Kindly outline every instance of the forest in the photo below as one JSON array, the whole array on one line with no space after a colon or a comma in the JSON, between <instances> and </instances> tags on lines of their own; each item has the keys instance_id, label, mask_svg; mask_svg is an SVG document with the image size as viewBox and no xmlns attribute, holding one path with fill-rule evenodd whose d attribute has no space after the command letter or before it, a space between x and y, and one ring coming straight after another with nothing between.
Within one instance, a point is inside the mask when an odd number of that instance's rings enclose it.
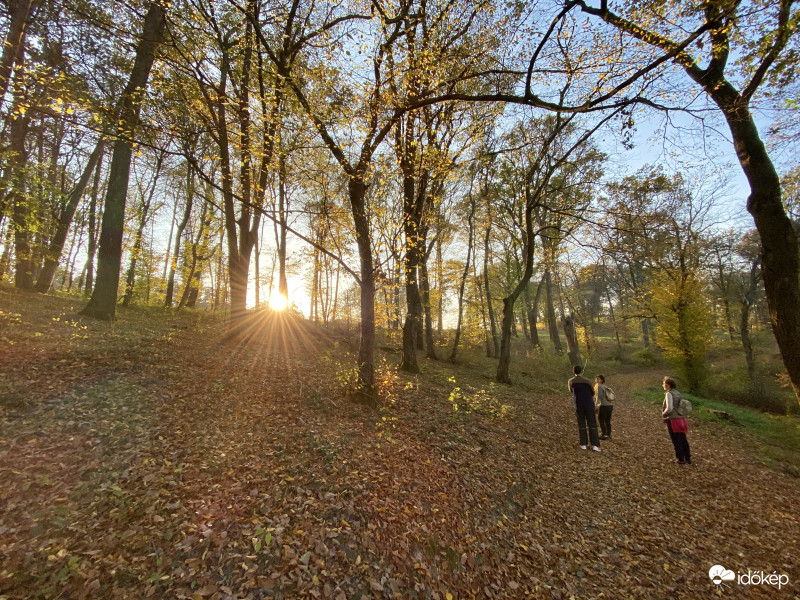
<instances>
[{"instance_id":1,"label":"forest","mask_svg":"<svg viewBox=\"0 0 800 600\"><path fill-rule=\"evenodd\" d=\"M798 562L790 553L800 462L800 166L797 161L798 7L793 0L509 0L289 0L3 0L0 11L0 368L0 473L11 482L2 493L0 597L346 598L597 597L623 588L630 597L663 598L666 590L710 598L720 589L705 576L713 565L777 569L797 585ZM566 382L574 365L608 376L617 391L623 440L602 451L606 466L576 457ZM648 463L669 442L657 413L666 374L696 406L689 436L709 458L673 488L674 470ZM686 498L702 499L682 523L717 522L723 508L740 519L710 550L689 528L675 540L653 528L650 501L669 514ZM632 515L629 521L607 506L584 528L565 514L605 493ZM620 529L613 545L581 563L581 549ZM711 468L723 461L751 483L738 489ZM606 582L594 577L611 566L625 565ZM750 501L765 510L758 516L740 511ZM589 480L595 491L572 495ZM720 549L742 543L743 555Z\"/></svg>"},{"instance_id":2,"label":"forest","mask_svg":"<svg viewBox=\"0 0 800 600\"><path fill-rule=\"evenodd\" d=\"M675 3L618 13L581 2L513 4L503 7L477 2L318 5L223 2L102 6L31 1L8 4L1 79L4 105L0 274L19 290L84 292L89 298L82 314L113 320L117 302L230 311L231 320L274 299L305 304L305 317L325 324L352 318L360 321L359 386L364 402L373 403L375 329L403 329L402 369L417 372L416 339L432 358L434 332L456 331L449 357L455 360L461 336L485 339L488 353L498 358L497 381L511 382L510 337L522 331L533 349L541 347L537 325L545 323L554 351L562 352L562 331L573 365L592 348L595 324L610 323L617 340L632 335L667 354L692 391L700 390L708 374L705 353L714 335L741 342L749 389L760 390L749 330L772 327L793 389L798 392L800 344L796 248L796 164L780 162L792 140L795 12L790 1L748 5ZM614 160L638 143L642 166L626 170ZM750 190L730 189L734 148ZM637 124L662 120L649 140L636 139ZM727 139L735 146L726 158L709 148ZM301 284L288 298L290 274ZM754 219L734 218L746 206ZM758 114L779 115L762 126Z\"/></svg>"}]
</instances>

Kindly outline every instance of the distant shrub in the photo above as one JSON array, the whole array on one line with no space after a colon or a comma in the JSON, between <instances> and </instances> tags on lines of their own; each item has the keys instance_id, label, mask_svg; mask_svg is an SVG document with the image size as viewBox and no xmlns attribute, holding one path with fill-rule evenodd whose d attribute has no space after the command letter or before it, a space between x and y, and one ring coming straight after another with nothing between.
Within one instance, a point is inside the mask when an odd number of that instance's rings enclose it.
<instances>
[{"instance_id":1,"label":"distant shrub","mask_svg":"<svg viewBox=\"0 0 800 600\"><path fill-rule=\"evenodd\" d=\"M712 376L708 383L706 394L709 398L751 408L769 413L785 415L791 408L787 399L788 395L774 390L770 390L765 386L759 383L753 384L742 369L734 369L723 374Z\"/></svg>"},{"instance_id":2,"label":"distant shrub","mask_svg":"<svg viewBox=\"0 0 800 600\"><path fill-rule=\"evenodd\" d=\"M644 367L650 367L658 365L661 361L661 356L654 350L650 348L643 348L632 353L629 358L630 362L637 366Z\"/></svg>"}]
</instances>

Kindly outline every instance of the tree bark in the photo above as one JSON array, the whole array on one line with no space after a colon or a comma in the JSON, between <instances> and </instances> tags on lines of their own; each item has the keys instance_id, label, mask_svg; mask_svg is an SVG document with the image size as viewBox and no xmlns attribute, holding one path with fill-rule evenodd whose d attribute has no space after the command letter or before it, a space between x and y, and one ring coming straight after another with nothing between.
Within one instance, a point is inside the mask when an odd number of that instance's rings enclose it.
<instances>
[{"instance_id":1,"label":"tree bark","mask_svg":"<svg viewBox=\"0 0 800 600\"><path fill-rule=\"evenodd\" d=\"M165 23L165 9L158 0L152 0L144 20L142 36L138 44L133 69L120 101L117 134L112 157L99 243L97 279L91 298L81 314L104 320L114 320L121 267L124 215L129 178L133 140L139 121L140 109L157 48L161 42Z\"/></svg>"},{"instance_id":2,"label":"tree bark","mask_svg":"<svg viewBox=\"0 0 800 600\"><path fill-rule=\"evenodd\" d=\"M719 83L718 88L710 94L723 111L731 132L737 156L748 181L751 192L747 204L747 209L753 217L760 236L763 279L772 327L796 397L800 404L800 251L796 234L782 204L780 180L760 136L747 104L731 86Z\"/></svg>"},{"instance_id":3,"label":"tree bark","mask_svg":"<svg viewBox=\"0 0 800 600\"><path fill-rule=\"evenodd\" d=\"M375 390L374 363L375 333L375 280L369 219L367 215L365 202L366 188L362 175L355 175L350 177L348 188L355 229L360 261L361 334L358 361L359 386L355 393L354 398L357 402L372 406L377 406L377 395Z\"/></svg>"}]
</instances>

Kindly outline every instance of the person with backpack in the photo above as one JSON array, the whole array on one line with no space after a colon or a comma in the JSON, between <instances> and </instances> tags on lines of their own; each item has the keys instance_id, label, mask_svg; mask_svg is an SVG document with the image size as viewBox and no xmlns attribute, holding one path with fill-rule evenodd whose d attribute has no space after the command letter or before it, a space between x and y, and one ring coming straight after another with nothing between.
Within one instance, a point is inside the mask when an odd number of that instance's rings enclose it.
<instances>
[{"instance_id":1,"label":"person with backpack","mask_svg":"<svg viewBox=\"0 0 800 600\"><path fill-rule=\"evenodd\" d=\"M589 441L591 441L593 451L600 452L600 443L597 430L597 423L595 415L594 390L591 381L580 375L583 370L579 365L573 367L574 376L568 382L568 388L572 396L578 423L580 448L586 451Z\"/></svg>"},{"instance_id":2,"label":"person with backpack","mask_svg":"<svg viewBox=\"0 0 800 600\"><path fill-rule=\"evenodd\" d=\"M676 386L674 379L665 376L662 384L666 394L662 406L662 416L665 420L676 455L675 463L681 465L691 465L690 449L687 437L688 425L685 417L691 410L691 403L682 397Z\"/></svg>"},{"instance_id":3,"label":"person with backpack","mask_svg":"<svg viewBox=\"0 0 800 600\"><path fill-rule=\"evenodd\" d=\"M598 409L598 418L601 431L600 440L611 440L611 417L613 409L613 401L615 397L613 390L605 384L605 377L601 373L595 376L595 391L596 405Z\"/></svg>"}]
</instances>

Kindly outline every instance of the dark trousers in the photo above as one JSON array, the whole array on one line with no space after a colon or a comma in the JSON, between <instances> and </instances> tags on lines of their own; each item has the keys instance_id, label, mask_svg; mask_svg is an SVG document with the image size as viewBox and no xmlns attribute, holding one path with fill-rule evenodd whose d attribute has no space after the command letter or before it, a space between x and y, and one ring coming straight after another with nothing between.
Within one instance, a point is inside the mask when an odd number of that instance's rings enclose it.
<instances>
[{"instance_id":1,"label":"dark trousers","mask_svg":"<svg viewBox=\"0 0 800 600\"><path fill-rule=\"evenodd\" d=\"M611 436L611 419L613 408L613 406L605 406L601 405L599 409L598 417L602 436L603 435L609 437Z\"/></svg>"},{"instance_id":2,"label":"dark trousers","mask_svg":"<svg viewBox=\"0 0 800 600\"><path fill-rule=\"evenodd\" d=\"M599 440L597 428L597 423L594 408L577 408L576 411L579 433L580 445L588 445L590 439L592 445L599 446Z\"/></svg>"},{"instance_id":3,"label":"dark trousers","mask_svg":"<svg viewBox=\"0 0 800 600\"><path fill-rule=\"evenodd\" d=\"M677 433L672 431L671 420L667 419L667 423L668 429L675 451L676 458L682 462L690 462L690 449L686 433Z\"/></svg>"}]
</instances>

